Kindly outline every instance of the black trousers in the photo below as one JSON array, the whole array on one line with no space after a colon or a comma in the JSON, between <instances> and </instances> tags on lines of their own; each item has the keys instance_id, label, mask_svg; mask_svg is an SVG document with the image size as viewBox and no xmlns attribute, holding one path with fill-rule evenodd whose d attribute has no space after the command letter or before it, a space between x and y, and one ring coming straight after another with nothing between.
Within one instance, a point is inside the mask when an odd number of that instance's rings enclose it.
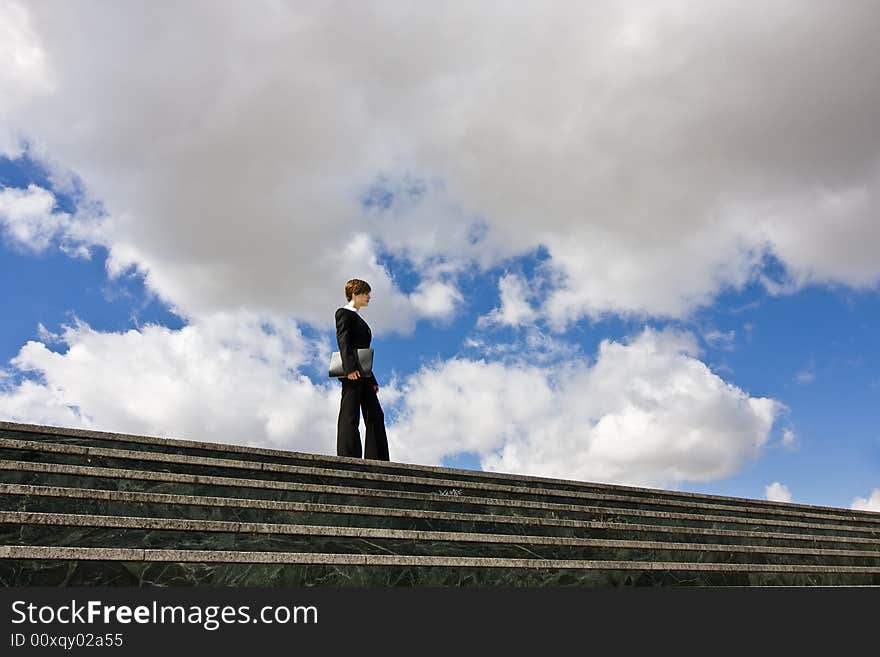
<instances>
[{"instance_id":1,"label":"black trousers","mask_svg":"<svg viewBox=\"0 0 880 657\"><path fill-rule=\"evenodd\" d=\"M342 392L337 434L337 455L361 458L362 450L359 428L359 411L363 413L366 430L364 458L389 461L389 455L387 438L384 421L384 414L376 394L373 389L374 379L370 377L362 377L356 380L342 379Z\"/></svg>"}]
</instances>

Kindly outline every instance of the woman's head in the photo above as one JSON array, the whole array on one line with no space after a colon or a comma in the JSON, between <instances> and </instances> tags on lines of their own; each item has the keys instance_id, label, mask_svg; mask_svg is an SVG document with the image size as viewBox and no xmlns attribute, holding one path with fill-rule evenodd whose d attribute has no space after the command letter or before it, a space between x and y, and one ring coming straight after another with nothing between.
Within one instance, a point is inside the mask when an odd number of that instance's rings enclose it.
<instances>
[{"instance_id":1,"label":"woman's head","mask_svg":"<svg viewBox=\"0 0 880 657\"><path fill-rule=\"evenodd\" d=\"M359 279L350 279L345 286L345 295L347 301L351 301L354 296L368 294L371 292L371 286L366 282Z\"/></svg>"}]
</instances>

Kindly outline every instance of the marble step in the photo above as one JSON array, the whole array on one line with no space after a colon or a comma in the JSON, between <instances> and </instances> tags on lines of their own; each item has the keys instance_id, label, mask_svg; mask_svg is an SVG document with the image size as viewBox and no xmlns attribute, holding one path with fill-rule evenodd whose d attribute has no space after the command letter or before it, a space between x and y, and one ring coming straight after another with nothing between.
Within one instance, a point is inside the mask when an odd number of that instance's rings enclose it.
<instances>
[{"instance_id":1,"label":"marble step","mask_svg":"<svg viewBox=\"0 0 880 657\"><path fill-rule=\"evenodd\" d=\"M632 539L634 535L656 541L679 541L701 543L714 543L725 542L739 544L794 546L809 545L816 548L858 549L869 550L880 549L880 538L871 539L847 536L821 535L763 531L740 531L728 529L694 528L678 524L658 525L618 522L588 521L581 523L588 536L612 539ZM54 508L64 506L76 512L83 507L76 501L90 494L84 490L33 489L26 487L3 489L11 498L5 505L11 508L17 508L38 506ZM202 506L224 506L229 504L249 509L254 507L254 501L203 497L196 498ZM126 499L165 505L176 498L166 496L130 496ZM46 499L40 504L23 502L29 496L44 496L64 499L70 497L71 501L54 504ZM517 527L516 518L510 518L506 524L506 532L515 532ZM458 510L467 518L474 518L481 512L462 508ZM222 509L215 513L187 514L202 516L223 517ZM94 493L102 499L107 497L111 491L98 490ZM507 508L505 515L515 516L518 509ZM458 518L462 515L442 515L438 519ZM430 514L422 512L417 517L430 519ZM494 516L490 509L483 509L483 513ZM392 505L392 513L403 514ZM345 505L335 510L346 512ZM540 523L534 531L543 531ZM14 494L20 495L17 503L14 498ZM297 506L286 508L301 509L305 507ZM237 509L233 512L239 516L241 511ZM381 509L372 513L381 515ZM165 513L172 516L173 510ZM553 531L555 527L551 525L549 531Z\"/></svg>"},{"instance_id":2,"label":"marble step","mask_svg":"<svg viewBox=\"0 0 880 657\"><path fill-rule=\"evenodd\" d=\"M542 518L507 514L467 513L370 506L346 506L331 504L169 494L74 488L64 488L0 483L0 510L169 518L200 520L220 520L399 529L567 536L589 536L594 522L613 523L620 527L651 524L659 528L678 530L684 527L702 529L784 533L792 540L829 540L841 538L880 539L876 532L866 532L847 524L833 525L794 521L738 521L732 517L633 510L610 514L603 508L592 514L584 511L586 519Z\"/></svg>"},{"instance_id":3,"label":"marble step","mask_svg":"<svg viewBox=\"0 0 880 657\"><path fill-rule=\"evenodd\" d=\"M792 504L742 498L705 495L683 492L499 473L494 473L391 462L383 462L315 454L309 454L229 444L204 442L7 422L0 422L0 439L7 438L131 451L143 451L169 455L191 456L334 470L381 473L426 479L446 480L441 484L455 490L457 483L492 483L532 490L566 491L676 501L686 504L716 504L726 506L740 505L770 509L801 510L805 512L848 513L862 513L870 516L872 512L851 512L839 508ZM241 442L248 440L245 436L231 438Z\"/></svg>"},{"instance_id":4,"label":"marble step","mask_svg":"<svg viewBox=\"0 0 880 657\"><path fill-rule=\"evenodd\" d=\"M142 470L208 476L341 486L355 486L361 489L406 491L439 494L451 492L474 497L589 504L617 509L622 506L657 510L672 509L710 510L714 514L769 520L779 518L808 518L811 522L834 524L845 522L880 530L880 514L839 509L793 508L768 508L763 506L704 504L699 501L634 499L626 495L602 495L580 491L536 490L491 483L475 483L378 473L301 467L186 456L116 450L6 439L0 439L0 457L4 460L71 465L85 464L110 469Z\"/></svg>"},{"instance_id":5,"label":"marble step","mask_svg":"<svg viewBox=\"0 0 880 657\"><path fill-rule=\"evenodd\" d=\"M0 462L0 482L38 484L52 486L169 493L188 495L205 495L219 497L237 497L347 505L365 505L430 510L519 515L564 518L585 518L600 512L618 510L612 507L563 504L502 499L382 490L254 480L242 480L169 473L135 471L24 462Z\"/></svg>"},{"instance_id":6,"label":"marble step","mask_svg":"<svg viewBox=\"0 0 880 657\"><path fill-rule=\"evenodd\" d=\"M244 480L171 473L137 471L39 463L0 461L0 483L111 491L144 492L194 496L329 504L343 506L365 506L475 514L504 515L588 520L605 508L579 505L419 493L255 480ZM655 530L669 533L680 526L684 529L686 522L676 515L677 522ZM629 517L620 520L628 520L631 526L641 519ZM648 525L641 524L639 531L649 531Z\"/></svg>"},{"instance_id":7,"label":"marble step","mask_svg":"<svg viewBox=\"0 0 880 657\"><path fill-rule=\"evenodd\" d=\"M547 586L603 587L612 586L880 586L880 569L869 566L821 566L799 565L521 559L395 555L316 554L289 552L263 552L24 546L0 546L0 586L93 586L97 585L232 586Z\"/></svg>"},{"instance_id":8,"label":"marble step","mask_svg":"<svg viewBox=\"0 0 880 657\"><path fill-rule=\"evenodd\" d=\"M720 544L698 544L637 540L617 540L418 531L231 522L59 514L0 512L0 545L208 550L370 554L581 560L765 564L880 566L880 551L778 547Z\"/></svg>"}]
</instances>

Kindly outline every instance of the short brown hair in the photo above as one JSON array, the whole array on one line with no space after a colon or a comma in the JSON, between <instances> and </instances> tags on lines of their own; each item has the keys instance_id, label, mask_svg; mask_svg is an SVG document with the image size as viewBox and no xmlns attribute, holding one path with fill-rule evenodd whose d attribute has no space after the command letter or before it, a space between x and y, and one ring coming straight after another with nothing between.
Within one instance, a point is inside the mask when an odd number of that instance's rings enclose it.
<instances>
[{"instance_id":1,"label":"short brown hair","mask_svg":"<svg viewBox=\"0 0 880 657\"><path fill-rule=\"evenodd\" d=\"M362 294L372 291L370 285L365 281L358 279L350 279L345 286L345 294L347 301L351 301L353 295Z\"/></svg>"}]
</instances>

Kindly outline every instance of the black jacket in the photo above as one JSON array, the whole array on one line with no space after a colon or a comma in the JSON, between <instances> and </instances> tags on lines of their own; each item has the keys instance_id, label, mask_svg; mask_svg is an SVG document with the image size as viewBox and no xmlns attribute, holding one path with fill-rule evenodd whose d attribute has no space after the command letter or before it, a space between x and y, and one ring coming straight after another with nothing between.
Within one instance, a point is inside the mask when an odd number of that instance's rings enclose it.
<instances>
[{"instance_id":1,"label":"black jacket","mask_svg":"<svg viewBox=\"0 0 880 657\"><path fill-rule=\"evenodd\" d=\"M338 308L335 315L337 339L340 354L342 359L343 369L346 373L350 373L358 369L357 356L357 349L370 347L372 335L370 328L357 312L346 308Z\"/></svg>"}]
</instances>

